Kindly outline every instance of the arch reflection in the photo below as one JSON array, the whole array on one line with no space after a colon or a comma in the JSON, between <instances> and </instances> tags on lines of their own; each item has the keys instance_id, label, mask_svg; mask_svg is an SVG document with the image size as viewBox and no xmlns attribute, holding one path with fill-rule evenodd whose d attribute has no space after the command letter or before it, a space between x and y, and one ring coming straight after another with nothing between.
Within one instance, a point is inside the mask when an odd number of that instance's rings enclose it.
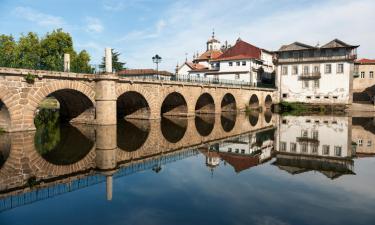
<instances>
[{"instance_id":1,"label":"arch reflection","mask_svg":"<svg viewBox=\"0 0 375 225\"><path fill-rule=\"evenodd\" d=\"M117 130L117 146L122 150L129 152L135 151L142 147L146 141L149 135L150 131L150 121L148 120L120 120L122 121L118 121Z\"/></svg>"},{"instance_id":2,"label":"arch reflection","mask_svg":"<svg viewBox=\"0 0 375 225\"><path fill-rule=\"evenodd\" d=\"M168 142L172 143L176 143L181 140L184 136L187 130L188 121L187 118L179 117L162 117L161 122L161 130L164 137Z\"/></svg>"},{"instance_id":3,"label":"arch reflection","mask_svg":"<svg viewBox=\"0 0 375 225\"><path fill-rule=\"evenodd\" d=\"M268 111L265 111L264 115L265 121L266 123L270 123L272 119L272 112L270 110L266 110Z\"/></svg>"},{"instance_id":4,"label":"arch reflection","mask_svg":"<svg viewBox=\"0 0 375 225\"><path fill-rule=\"evenodd\" d=\"M236 121L237 114L235 113L222 113L221 116L221 123L222 127L225 132L229 132L234 128Z\"/></svg>"},{"instance_id":5,"label":"arch reflection","mask_svg":"<svg viewBox=\"0 0 375 225\"><path fill-rule=\"evenodd\" d=\"M47 161L55 165L69 165L77 162L84 158L94 146L94 142L91 140L75 127L67 123L59 124L59 112L52 110L41 110L38 114L37 118L35 122L37 129L34 139L35 141L35 147L38 153Z\"/></svg>"},{"instance_id":6,"label":"arch reflection","mask_svg":"<svg viewBox=\"0 0 375 225\"><path fill-rule=\"evenodd\" d=\"M210 114L206 114L204 115L200 115L195 117L195 125L198 132L201 136L207 136L211 133L214 128L215 120L215 115Z\"/></svg>"},{"instance_id":7,"label":"arch reflection","mask_svg":"<svg viewBox=\"0 0 375 225\"><path fill-rule=\"evenodd\" d=\"M249 115L249 121L251 125L252 127L253 125L253 127L257 125L259 118L259 112L257 111L251 111Z\"/></svg>"}]
</instances>

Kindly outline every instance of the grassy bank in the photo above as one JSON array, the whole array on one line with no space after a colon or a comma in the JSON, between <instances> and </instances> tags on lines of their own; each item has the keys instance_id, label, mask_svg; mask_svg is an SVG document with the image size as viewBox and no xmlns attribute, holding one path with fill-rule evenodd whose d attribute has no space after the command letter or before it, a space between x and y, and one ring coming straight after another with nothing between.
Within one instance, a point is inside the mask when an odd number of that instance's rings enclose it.
<instances>
[{"instance_id":1,"label":"grassy bank","mask_svg":"<svg viewBox=\"0 0 375 225\"><path fill-rule=\"evenodd\" d=\"M45 99L40 103L39 108L44 109L58 109L60 108L60 104L59 103L55 98L51 97Z\"/></svg>"},{"instance_id":2,"label":"grassy bank","mask_svg":"<svg viewBox=\"0 0 375 225\"><path fill-rule=\"evenodd\" d=\"M5 132L5 130L4 129L0 127L0 135L4 134Z\"/></svg>"},{"instance_id":3,"label":"grassy bank","mask_svg":"<svg viewBox=\"0 0 375 225\"><path fill-rule=\"evenodd\" d=\"M346 106L344 105L330 105L310 104L298 102L282 102L278 104L278 112L283 115L297 115L318 114L333 114L331 113L340 114L344 114Z\"/></svg>"}]
</instances>

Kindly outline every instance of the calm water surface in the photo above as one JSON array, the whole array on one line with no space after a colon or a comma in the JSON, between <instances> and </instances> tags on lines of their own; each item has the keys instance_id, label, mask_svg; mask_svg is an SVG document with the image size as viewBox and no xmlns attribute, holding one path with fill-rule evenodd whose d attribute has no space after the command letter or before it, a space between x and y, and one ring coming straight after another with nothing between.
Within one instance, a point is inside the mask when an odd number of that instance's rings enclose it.
<instances>
[{"instance_id":1,"label":"calm water surface","mask_svg":"<svg viewBox=\"0 0 375 225\"><path fill-rule=\"evenodd\" d=\"M37 131L1 135L0 140L0 224L28 224L32 225L55 224L249 224L375 224L375 147L375 119L366 117L322 116L284 117L267 112L247 115L224 114L220 116L203 115L195 118L164 118L159 121L123 121L117 126L100 127L60 124L53 114L40 123Z\"/></svg>"}]
</instances>

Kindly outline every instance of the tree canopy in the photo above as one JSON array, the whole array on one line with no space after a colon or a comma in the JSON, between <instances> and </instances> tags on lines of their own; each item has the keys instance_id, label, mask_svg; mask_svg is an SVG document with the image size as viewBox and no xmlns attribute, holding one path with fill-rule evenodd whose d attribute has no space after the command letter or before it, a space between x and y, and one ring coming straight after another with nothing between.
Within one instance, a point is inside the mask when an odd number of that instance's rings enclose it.
<instances>
[{"instance_id":1,"label":"tree canopy","mask_svg":"<svg viewBox=\"0 0 375 225\"><path fill-rule=\"evenodd\" d=\"M63 62L64 54L67 53L71 55L71 71L79 73L91 73L93 70L90 65L90 56L87 51L83 50L77 54L73 47L73 41L71 35L61 29L51 31L53 32L47 34L40 39L36 33L30 32L26 35L22 35L17 42L12 35L0 35L0 67L11 67L31 69L36 69L60 71L63 71Z\"/></svg>"}]
</instances>

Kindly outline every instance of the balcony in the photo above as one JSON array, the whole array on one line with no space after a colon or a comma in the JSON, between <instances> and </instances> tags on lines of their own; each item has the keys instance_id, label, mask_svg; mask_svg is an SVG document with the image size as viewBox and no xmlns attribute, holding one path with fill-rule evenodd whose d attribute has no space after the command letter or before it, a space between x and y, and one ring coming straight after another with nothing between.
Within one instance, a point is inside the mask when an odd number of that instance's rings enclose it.
<instances>
[{"instance_id":1,"label":"balcony","mask_svg":"<svg viewBox=\"0 0 375 225\"><path fill-rule=\"evenodd\" d=\"M281 63L286 63L313 62L318 62L337 61L353 61L358 58L356 54L348 54L348 55L328 56L324 56L298 57L289 57L283 58L279 57L279 58L276 57L273 59L274 63L280 64Z\"/></svg>"},{"instance_id":2,"label":"balcony","mask_svg":"<svg viewBox=\"0 0 375 225\"><path fill-rule=\"evenodd\" d=\"M300 75L299 76L299 80L316 80L321 78L321 73L319 72L313 72L311 73L304 73Z\"/></svg>"},{"instance_id":3,"label":"balcony","mask_svg":"<svg viewBox=\"0 0 375 225\"><path fill-rule=\"evenodd\" d=\"M297 137L296 140L299 143L309 143L315 145L319 145L320 141L319 140L315 138L305 137Z\"/></svg>"}]
</instances>

